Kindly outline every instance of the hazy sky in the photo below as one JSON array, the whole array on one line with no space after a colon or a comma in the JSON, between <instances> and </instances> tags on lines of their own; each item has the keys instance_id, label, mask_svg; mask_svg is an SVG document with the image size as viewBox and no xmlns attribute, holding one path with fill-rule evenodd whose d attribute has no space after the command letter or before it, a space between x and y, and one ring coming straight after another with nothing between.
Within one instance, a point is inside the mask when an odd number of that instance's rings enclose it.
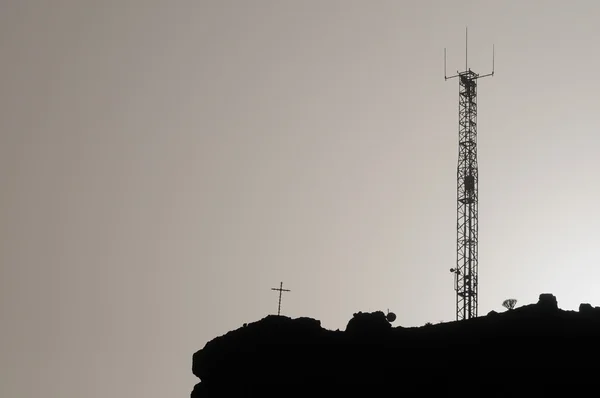
<instances>
[{"instance_id":1,"label":"hazy sky","mask_svg":"<svg viewBox=\"0 0 600 398\"><path fill-rule=\"evenodd\" d=\"M456 262L456 192L458 80L443 80L443 48L448 47L448 70L464 69L464 29L468 24L470 67L481 74L491 71L492 43L496 49L496 76L479 82L480 315L500 309L503 299L515 297L520 305L535 302L541 292L554 292L562 309L576 309L582 301L600 305L599 183L600 153L599 71L600 5L595 1L353 1L3 0L0 4L0 300L0 396L26 398L187 397L197 380L191 373L191 355L212 338L277 311L277 293L269 289L284 281L283 314L318 318L327 329L343 329L354 312L391 309L399 316L394 325L419 326L427 322L452 321L455 316L455 296L450 269Z\"/></svg>"}]
</instances>

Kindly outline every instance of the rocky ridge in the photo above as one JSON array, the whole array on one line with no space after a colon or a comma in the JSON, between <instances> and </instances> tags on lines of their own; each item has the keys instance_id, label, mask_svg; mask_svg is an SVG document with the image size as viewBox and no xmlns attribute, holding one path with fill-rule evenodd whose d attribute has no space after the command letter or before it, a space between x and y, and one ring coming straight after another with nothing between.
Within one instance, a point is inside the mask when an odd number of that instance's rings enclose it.
<instances>
[{"instance_id":1,"label":"rocky ridge","mask_svg":"<svg viewBox=\"0 0 600 398\"><path fill-rule=\"evenodd\" d=\"M600 308L581 303L578 311L560 310L556 299L552 294L541 294L538 303L468 320L415 327L391 326L383 312L355 313L344 331L333 331L322 328L319 320L271 315L214 339L193 355L192 371L200 380L191 393L191 398L238 396L269 396L282 388L292 392L321 396L352 394L365 390L369 395L403 392L465 397L510 396L538 396L544 393L554 393L565 387L571 396L577 388L587 392L586 384L592 382L600 347Z\"/></svg>"}]
</instances>

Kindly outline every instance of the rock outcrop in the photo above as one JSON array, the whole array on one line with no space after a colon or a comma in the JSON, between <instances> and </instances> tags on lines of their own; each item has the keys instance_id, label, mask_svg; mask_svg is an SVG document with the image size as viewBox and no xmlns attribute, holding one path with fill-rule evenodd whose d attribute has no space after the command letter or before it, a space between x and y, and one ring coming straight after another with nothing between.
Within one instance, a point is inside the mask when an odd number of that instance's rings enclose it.
<instances>
[{"instance_id":1,"label":"rock outcrop","mask_svg":"<svg viewBox=\"0 0 600 398\"><path fill-rule=\"evenodd\" d=\"M191 398L275 396L284 393L317 396L361 395L374 396L379 394L470 397L531 396L588 393L588 386L595 382L596 364L600 348L600 308L582 303L579 312L561 310L552 294L541 294L538 303L469 320L408 328L390 325L383 312L354 314L345 331L331 331L322 328L319 321L308 318L293 319L283 316L270 316L214 339L193 355L193 372L200 380L191 394Z\"/></svg>"}]
</instances>

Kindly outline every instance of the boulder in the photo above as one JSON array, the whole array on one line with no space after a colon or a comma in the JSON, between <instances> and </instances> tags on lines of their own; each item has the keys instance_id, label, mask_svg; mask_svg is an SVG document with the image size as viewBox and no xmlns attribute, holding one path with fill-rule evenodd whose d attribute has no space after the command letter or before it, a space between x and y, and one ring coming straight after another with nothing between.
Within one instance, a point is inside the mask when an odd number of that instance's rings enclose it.
<instances>
[{"instance_id":1,"label":"boulder","mask_svg":"<svg viewBox=\"0 0 600 398\"><path fill-rule=\"evenodd\" d=\"M579 312L582 314L592 314L594 310L594 309L591 304L587 303L581 303L579 307Z\"/></svg>"},{"instance_id":2,"label":"boulder","mask_svg":"<svg viewBox=\"0 0 600 398\"><path fill-rule=\"evenodd\" d=\"M353 318L349 321L346 327L346 332L350 334L371 334L389 331L391 329L391 325L382 311L375 311L377 312L367 313L360 312L353 314Z\"/></svg>"},{"instance_id":3,"label":"boulder","mask_svg":"<svg viewBox=\"0 0 600 398\"><path fill-rule=\"evenodd\" d=\"M537 304L540 309L547 311L558 311L558 305L556 297L552 294L548 293L544 293L540 294L539 299Z\"/></svg>"}]
</instances>

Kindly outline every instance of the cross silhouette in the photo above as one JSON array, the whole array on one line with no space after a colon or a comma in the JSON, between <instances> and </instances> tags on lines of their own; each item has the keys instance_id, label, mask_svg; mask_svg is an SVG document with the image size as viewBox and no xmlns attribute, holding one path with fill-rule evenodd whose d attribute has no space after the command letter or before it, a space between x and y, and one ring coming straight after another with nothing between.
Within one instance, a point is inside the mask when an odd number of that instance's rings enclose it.
<instances>
[{"instance_id":1,"label":"cross silhouette","mask_svg":"<svg viewBox=\"0 0 600 398\"><path fill-rule=\"evenodd\" d=\"M281 304L282 292L290 292L290 290L284 289L282 287L283 282L280 282L280 287L278 288L271 288L271 290L278 291L279 291L279 298L278 311L277 315L279 316L280 314Z\"/></svg>"}]
</instances>

